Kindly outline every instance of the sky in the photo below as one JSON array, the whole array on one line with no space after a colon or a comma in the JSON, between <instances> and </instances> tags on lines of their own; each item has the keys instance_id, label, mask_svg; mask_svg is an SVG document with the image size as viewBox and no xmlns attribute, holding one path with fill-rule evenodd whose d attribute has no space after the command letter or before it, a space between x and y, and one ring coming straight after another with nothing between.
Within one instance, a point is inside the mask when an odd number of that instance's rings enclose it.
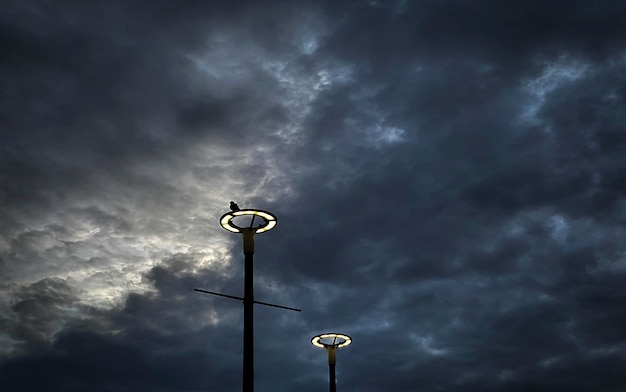
<instances>
[{"instance_id":1,"label":"sky","mask_svg":"<svg viewBox=\"0 0 626 392\"><path fill-rule=\"evenodd\" d=\"M186 392L241 390L243 308L240 301L193 292L195 288L243 296L242 236L225 231L218 222L234 199L240 207L269 210L279 218L275 230L257 234L254 265L255 300L303 309L301 313L256 305L255 310L255 388L257 392L322 391L329 387L326 354L309 340L322 332L348 333L354 342L337 352L337 386L340 391L367 392L624 391L626 380L626 0L541 0L299 1L6 1L0 5L0 379L3 391Z\"/></svg>"}]
</instances>

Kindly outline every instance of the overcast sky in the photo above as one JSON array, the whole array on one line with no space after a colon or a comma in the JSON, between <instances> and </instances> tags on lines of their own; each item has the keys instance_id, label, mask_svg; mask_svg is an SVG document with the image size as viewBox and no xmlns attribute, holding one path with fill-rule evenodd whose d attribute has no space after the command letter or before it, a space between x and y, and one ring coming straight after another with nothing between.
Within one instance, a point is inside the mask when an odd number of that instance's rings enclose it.
<instances>
[{"instance_id":1,"label":"overcast sky","mask_svg":"<svg viewBox=\"0 0 626 392\"><path fill-rule=\"evenodd\" d=\"M223 230L218 221L233 199L243 208L267 209L279 217L276 229L256 236L255 299L303 309L301 313L260 306L255 307L256 391L325 391L329 376L325 353L309 344L311 336L329 331L352 335L354 344L337 352L337 390L357 392L624 391L626 380L626 2L569 0L271 1L8 1L0 5L0 383L3 391L185 392L241 390L243 306L237 301L193 292L194 287L239 296L244 293L241 236Z\"/></svg>"}]
</instances>

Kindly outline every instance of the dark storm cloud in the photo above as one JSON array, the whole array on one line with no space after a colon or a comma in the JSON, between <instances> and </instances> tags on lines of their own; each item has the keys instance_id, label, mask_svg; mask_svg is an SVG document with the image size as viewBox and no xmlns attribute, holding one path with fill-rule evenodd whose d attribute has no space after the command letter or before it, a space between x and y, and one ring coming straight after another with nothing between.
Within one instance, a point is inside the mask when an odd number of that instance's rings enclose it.
<instances>
[{"instance_id":1,"label":"dark storm cloud","mask_svg":"<svg viewBox=\"0 0 626 392\"><path fill-rule=\"evenodd\" d=\"M38 342L43 341L57 330L60 326L64 317L64 313L77 305L77 299L69 286L59 279L45 279L26 287L20 288L14 298L14 302L11 307L12 316L4 321L3 332L23 342Z\"/></svg>"},{"instance_id":2,"label":"dark storm cloud","mask_svg":"<svg viewBox=\"0 0 626 392\"><path fill-rule=\"evenodd\" d=\"M201 83L192 74L196 72L189 56L202 51L214 52L209 40L220 34L219 27L226 24L250 23L258 39L273 31L264 31L239 5L195 5L191 8L166 5L117 2L98 5L79 5L12 2L4 6L2 29L5 40L2 68L3 94L2 98L3 158L3 203L36 206L44 202L53 203L69 188L74 189L95 176L109 174L118 177L124 166L143 158L167 159L171 150L203 135L219 134L218 141L232 144L245 137L250 125L239 113L263 110L260 94L277 88L264 72L256 72L254 85L243 86L237 90L227 89L209 91L195 86ZM270 108L261 120L271 123L273 117L281 116L279 107Z\"/></svg>"},{"instance_id":3,"label":"dark storm cloud","mask_svg":"<svg viewBox=\"0 0 626 392\"><path fill-rule=\"evenodd\" d=\"M568 3L567 10L528 6L527 12L517 12L498 2L479 13L463 4L447 4L435 13L427 13L432 31L416 39L399 39L410 28L408 24L389 25L380 9L357 8L336 36L346 40L329 40L329 49L335 56L353 59L365 76L342 90L329 92L314 103L311 141L304 156L321 169L301 192L310 200L295 208L299 215L288 233L281 234L280 247L289 246L310 261L281 266L285 279L295 273L324 282L333 282L344 290L326 293L338 324L358 321L364 312L376 312L376 297L403 290L398 286L437 278L455 285L464 277L490 289L482 293L469 287L441 305L464 304L459 307L480 310L488 329L466 312L432 311L439 303L430 299L422 312L408 304L380 316L392 324L399 313L409 317L386 333L416 331L464 348L474 356L463 366L445 360L463 353L453 349L437 364L448 371L445 376L425 378L422 362L403 364L416 373L403 373L393 390L445 383L451 373L459 375L459 387L475 377L485 382L505 367L517 368L582 349L575 340L594 340L591 330L572 327L569 341L563 341L567 321L603 318L603 300L587 308L591 314L584 315L570 293L544 305L541 296L551 297L554 285L584 291L581 281L565 278L574 272L606 295L613 290L601 283L608 277L621 279L621 240L611 240L623 219L623 193L618 191L624 161L621 152L623 79L616 74L624 43L618 33L623 5L607 18ZM586 76L545 93L545 106L536 114L540 124L522 124L518 117L529 99L521 84L540 75L547 59L557 62L563 54L592 62ZM346 127L346 118L374 118L370 109L384 106L385 123L406 128L408 143L382 152L368 147ZM505 370L494 384L523 389L538 385ZM558 241L561 218L572 219L568 242ZM586 380L605 359L582 360ZM577 384L574 378L541 382L565 390ZM619 346L625 337L606 333L598 341ZM426 328L419 328L418 314L430 319L434 314L444 314ZM361 100L353 98L370 82L375 92ZM620 384L611 373L611 380L587 384L587 388ZM358 390L382 390L388 383L373 386L368 378ZM490 278L508 276L514 288L510 290ZM523 221L522 236L506 235L517 230L510 219ZM454 320L458 324L453 333L435 333ZM425 39L436 41L437 56L431 58ZM520 373L548 376L540 366ZM614 313L608 325L620 325L621 316ZM409 68L423 66L422 75L416 78ZM348 290L361 285L369 288L368 294ZM331 185L337 175L346 179L339 187ZM612 253L601 264L594 255ZM528 346L537 347L532 357L524 355ZM452 14L460 23L443 23ZM596 232L592 239L576 230ZM469 295L475 299L466 304L460 299ZM524 305L523 297L538 298ZM327 139L340 140L329 148ZM502 317L497 309L509 308ZM561 364L564 374L571 365ZM624 359L611 355L613 362ZM446 284L438 289L449 292Z\"/></svg>"},{"instance_id":4,"label":"dark storm cloud","mask_svg":"<svg viewBox=\"0 0 626 392\"><path fill-rule=\"evenodd\" d=\"M405 59L410 53L419 56L422 41L410 40L401 51L397 39L381 39L362 46L363 53L355 54L361 69L368 69L368 61L384 61L398 74L374 73L342 90L323 95L314 104L311 144L305 146L312 165L320 168L317 183L302 193L316 196L309 209L314 216L320 211L329 228L343 229L342 235L327 234L329 244L354 244L343 240L350 231L381 240L392 224L408 230L393 231L393 236L419 235L422 226L436 237L418 242L420 246L446 247L435 240L472 234L480 223L497 224L500 218L525 209L559 205L558 209L571 214L586 213L590 200L610 197L605 190L594 190L594 173L589 164L577 151L599 149L594 140L610 133L619 138L619 126L603 126L600 118L585 122L572 120L560 127L551 123L558 118L569 119L592 114L578 103L582 99L597 100L596 108L603 108L604 123L619 121L620 98L610 95L616 71L607 66L593 69L589 78L549 92L545 98L548 103L537 115L553 133L537 127L523 126L516 120L528 99L520 88L520 74L512 74L508 64L501 59L480 56L460 62L451 62L464 54L454 53L451 37L449 45L436 45L451 54L444 70L428 68L430 58L425 58L423 76L416 77L392 61L394 57ZM599 45L619 46L623 42L609 33L620 28L614 19L587 13L572 4L563 12L555 4L553 9L523 4L519 11L500 3L473 7L455 1L445 7L423 7L439 30L429 36L452 35L466 26L468 34L462 37L471 44L497 54L509 35L520 34L515 63L537 61L528 52L539 54L541 43L557 41L560 51L546 55L556 60L564 53L573 54L591 40ZM385 107L383 123L397 126L409 116L414 127L405 131L406 144L379 152L364 145L358 134L349 134L345 117L375 120L369 108L394 104L394 95L402 100L401 110ZM401 34L410 25L401 23L390 29L379 8L354 8L372 19L354 17L344 24L370 22L367 34L358 34L362 29L351 29L352 39L328 41L331 49L336 42L350 42L350 48L360 47L353 42L381 35L383 29ZM595 161L596 176L603 172L614 178L620 174L621 156ZM354 186L346 189L333 189L327 198L316 186L343 175ZM352 98L364 89L364 81L381 84L376 93L362 99ZM323 135L334 129L333 140L340 141L326 150ZM491 25L507 19L507 15L516 22L500 31ZM539 23L540 41L532 34L523 41L521 35L536 31L534 22ZM460 23L445 24L451 10ZM534 64L526 77L536 76L538 66ZM454 231L446 235L437 232L439 226ZM383 45L393 52L388 56L381 55ZM590 27L586 30L573 28L579 23ZM590 35L588 30L594 26L602 30ZM337 49L332 55L341 56L347 51ZM400 90L401 94L385 94L390 89ZM412 113L402 113L402 108L412 107ZM489 29L490 34L475 33L481 29ZM345 214L347 210L368 212ZM610 148L621 145L618 138ZM510 91L514 80L517 90ZM542 20L553 20L549 26ZM353 189L364 197L356 197ZM614 185L620 180L608 180ZM607 152L597 151L598 157Z\"/></svg>"},{"instance_id":5,"label":"dark storm cloud","mask_svg":"<svg viewBox=\"0 0 626 392\"><path fill-rule=\"evenodd\" d=\"M86 331L70 331L59 335L53 347L46 353L27 358L19 356L3 365L3 381L7 386L29 390L34 390L42 388L53 391L78 391L88 389L98 391L123 390L130 388L139 391L164 390L190 390L208 388L220 389L223 385L236 383L240 372L234 372L232 366L223 366L228 363L220 351L228 351L228 347L220 347L184 350L180 345L185 343L180 336L162 337L143 330L139 340L124 336L99 335ZM228 331L217 331L224 338L228 338ZM186 335L186 339L202 339L202 337ZM205 331L206 336L211 336L213 331ZM29 377L34 371L38 377ZM143 346L147 341L149 348ZM218 355L206 355L211 352Z\"/></svg>"},{"instance_id":6,"label":"dark storm cloud","mask_svg":"<svg viewBox=\"0 0 626 392\"><path fill-rule=\"evenodd\" d=\"M345 2L340 10L333 4L331 12L338 12L344 17L335 32L336 40L329 40L328 48L335 54L359 63L369 76L384 78L390 75L378 73L385 70L394 73L407 71L406 66L418 61L452 63L485 62L506 68L502 76L517 77L539 56L568 53L599 59L612 57L623 48L624 27L622 21L625 15L624 4L618 1L585 2L555 1L548 4L538 1L527 1L513 4L490 0L477 3L461 1L387 2L379 2L375 5L365 6L360 2Z\"/></svg>"},{"instance_id":7,"label":"dark storm cloud","mask_svg":"<svg viewBox=\"0 0 626 392\"><path fill-rule=\"evenodd\" d=\"M26 355L14 355L0 365L0 378L7 387L28 390L43 388L53 391L76 391L88 388L99 391L133 388L140 391L221 389L230 386L234 388L239 382L240 375L241 327L241 302L191 292L191 288L201 286L237 294L238 287L229 287L223 276L215 275L215 270L193 271L198 261L189 255L178 255L155 266L145 277L154 284L155 292L148 294L129 294L122 307L100 314L109 324L100 332L96 325L74 323L58 333L51 345L44 344L43 339ZM68 307L76 298L72 296L67 285L58 281L41 281L26 289L12 310L22 318L18 325L22 335L31 329L42 329L42 323L55 321L50 315L60 307ZM270 356L279 358L259 363L259 374L265 366L269 371L281 362L288 363L289 353L280 351ZM262 355L271 355L264 350L275 350L277 336L272 336L269 342L262 339L256 347ZM260 329L258 337L270 336L271 330ZM273 378L260 376L260 380L271 384ZM34 373L39 374L36 378L24 376ZM287 345L295 339L282 339Z\"/></svg>"},{"instance_id":8,"label":"dark storm cloud","mask_svg":"<svg viewBox=\"0 0 626 392\"><path fill-rule=\"evenodd\" d=\"M191 292L196 287L241 296L241 246L235 236L225 237L216 222L229 199L275 212L280 217L277 230L258 236L255 271L256 299L304 309L301 314L260 307L256 310L257 390L319 390L327 384L325 354L309 345L311 335L331 329L351 334L355 344L339 353L338 373L340 389L365 391L462 390L618 390L626 381L618 370L624 367L624 245L624 23L626 7L623 2L397 2L286 3L166 3L40 4L17 2L5 5L0 25L3 37L0 182L2 203L1 272L9 279L2 287L3 342L9 339L0 370L2 384L21 390L203 390L239 388L242 313L238 302Z\"/></svg>"}]
</instances>

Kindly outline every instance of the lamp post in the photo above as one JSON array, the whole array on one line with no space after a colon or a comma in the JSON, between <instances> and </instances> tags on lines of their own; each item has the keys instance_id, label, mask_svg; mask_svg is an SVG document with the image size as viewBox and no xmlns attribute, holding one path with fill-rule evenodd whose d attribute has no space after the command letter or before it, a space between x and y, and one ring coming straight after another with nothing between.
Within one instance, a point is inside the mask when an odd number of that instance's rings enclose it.
<instances>
[{"instance_id":1,"label":"lamp post","mask_svg":"<svg viewBox=\"0 0 626 392\"><path fill-rule=\"evenodd\" d=\"M269 212L256 209L241 209L225 213L220 219L220 223L223 228L234 233L241 233L243 237L244 265L244 297L240 297L218 293L206 290L194 289L195 291L234 299L242 300L244 307L243 352L243 392L254 392L254 355L253 312L253 303L290 310L297 311L302 310L294 308L257 301L254 300L253 289L253 270L254 238L255 234L266 232L274 228L277 224L277 220L276 216ZM238 226L233 222L233 218L251 216L250 224L246 227ZM260 217L263 222L256 226L254 224L256 217Z\"/></svg>"},{"instance_id":2,"label":"lamp post","mask_svg":"<svg viewBox=\"0 0 626 392\"><path fill-rule=\"evenodd\" d=\"M344 334L332 333L324 333L313 337L311 341L312 344L317 347L324 348L327 350L329 369L329 388L330 392L336 392L336 378L335 374L336 356L336 350L339 348L345 347L351 344L352 340L350 336Z\"/></svg>"}]
</instances>

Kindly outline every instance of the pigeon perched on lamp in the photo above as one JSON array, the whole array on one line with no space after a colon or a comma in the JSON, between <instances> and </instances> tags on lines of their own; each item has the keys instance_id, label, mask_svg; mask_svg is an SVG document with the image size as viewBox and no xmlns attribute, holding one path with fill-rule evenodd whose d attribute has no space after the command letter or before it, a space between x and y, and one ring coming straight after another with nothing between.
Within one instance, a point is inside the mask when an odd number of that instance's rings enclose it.
<instances>
[{"instance_id":1,"label":"pigeon perched on lamp","mask_svg":"<svg viewBox=\"0 0 626 392\"><path fill-rule=\"evenodd\" d=\"M233 201L230 201L230 207L231 211L235 212L236 211L240 211L240 207Z\"/></svg>"}]
</instances>

